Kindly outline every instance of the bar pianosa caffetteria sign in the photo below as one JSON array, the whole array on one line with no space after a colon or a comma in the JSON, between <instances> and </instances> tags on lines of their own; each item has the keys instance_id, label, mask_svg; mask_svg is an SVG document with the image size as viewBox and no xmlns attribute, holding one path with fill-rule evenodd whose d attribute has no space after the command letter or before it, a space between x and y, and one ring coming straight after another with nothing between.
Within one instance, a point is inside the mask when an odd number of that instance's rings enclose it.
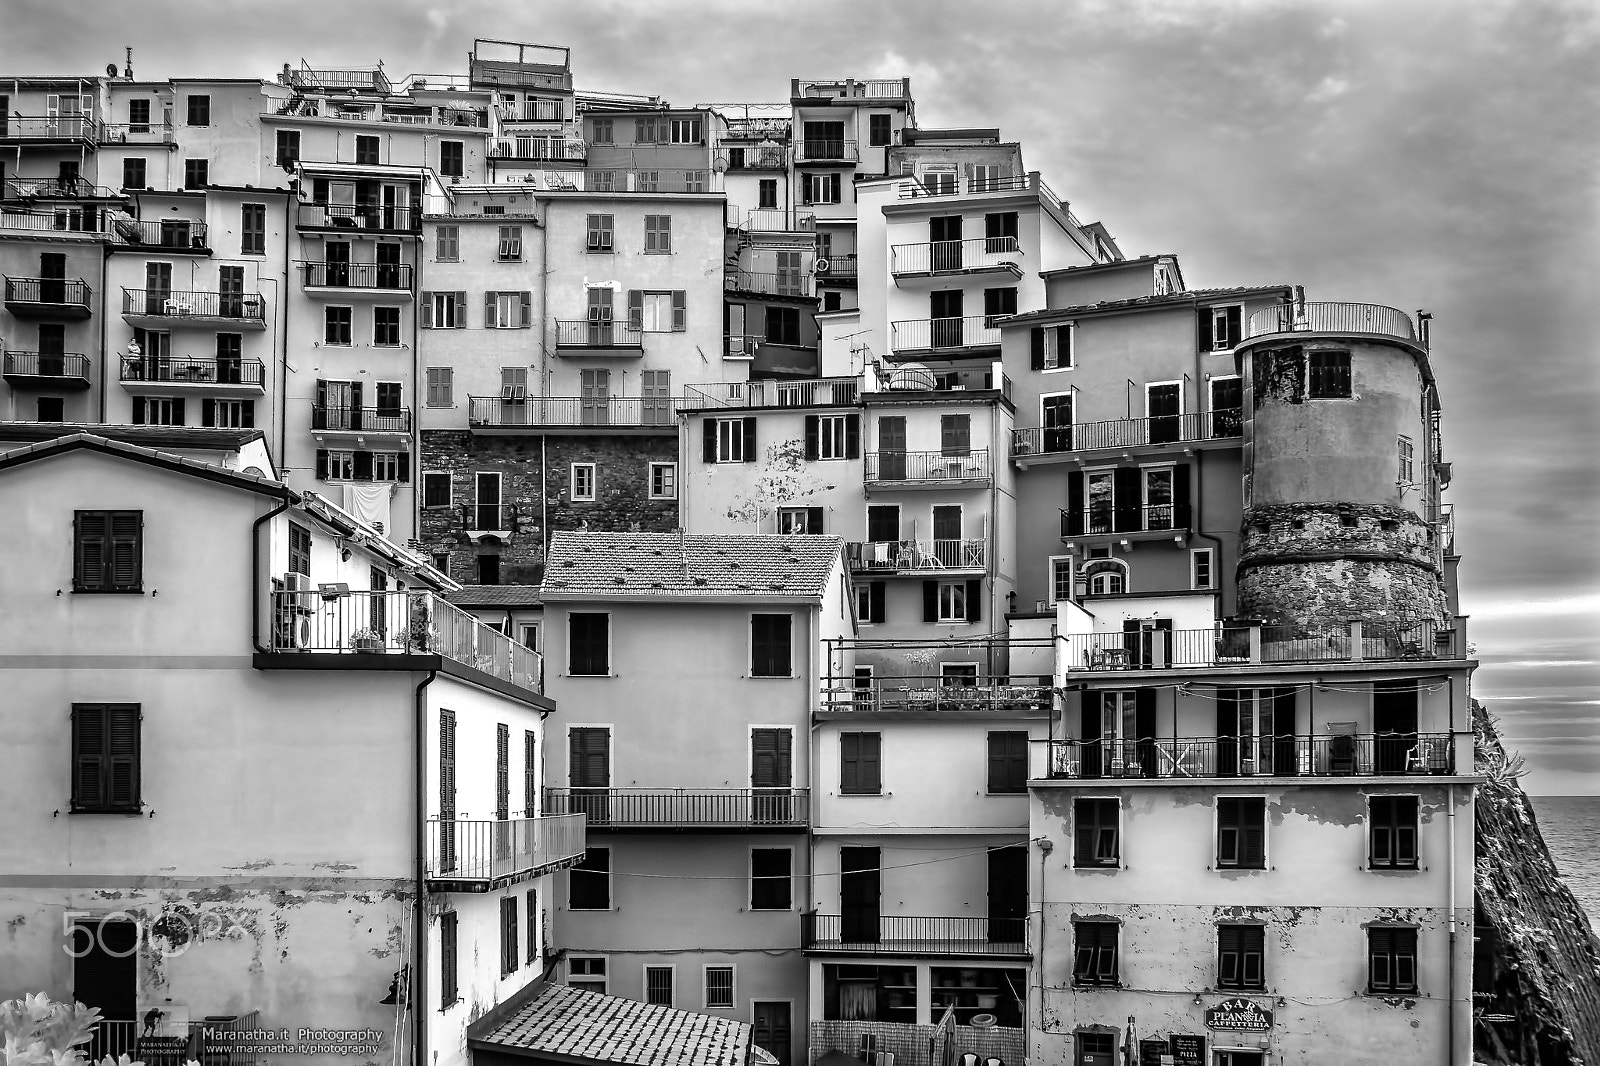
<instances>
[{"instance_id":1,"label":"bar pianosa caffetteria sign","mask_svg":"<svg viewBox=\"0 0 1600 1066\"><path fill-rule=\"evenodd\" d=\"M1206 1010L1203 1018L1208 1029L1241 1032L1263 1033L1270 1032L1273 1026L1273 1013L1246 999L1230 999Z\"/></svg>"}]
</instances>

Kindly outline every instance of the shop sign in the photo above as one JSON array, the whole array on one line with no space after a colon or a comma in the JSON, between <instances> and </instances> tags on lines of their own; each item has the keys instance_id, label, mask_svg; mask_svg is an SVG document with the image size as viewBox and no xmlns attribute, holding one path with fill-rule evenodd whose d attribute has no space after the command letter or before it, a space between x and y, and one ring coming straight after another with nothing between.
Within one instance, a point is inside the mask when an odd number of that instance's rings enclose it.
<instances>
[{"instance_id":1,"label":"shop sign","mask_svg":"<svg viewBox=\"0 0 1600 1066\"><path fill-rule=\"evenodd\" d=\"M1270 1032L1273 1026L1273 1013L1246 999L1230 999L1206 1010L1204 1016L1205 1025L1212 1030L1260 1033Z\"/></svg>"}]
</instances>

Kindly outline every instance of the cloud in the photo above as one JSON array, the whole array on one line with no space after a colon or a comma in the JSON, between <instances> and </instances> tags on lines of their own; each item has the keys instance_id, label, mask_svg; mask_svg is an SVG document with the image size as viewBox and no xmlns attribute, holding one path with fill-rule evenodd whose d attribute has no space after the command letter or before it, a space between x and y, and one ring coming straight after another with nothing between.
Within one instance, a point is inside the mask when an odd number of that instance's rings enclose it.
<instances>
[{"instance_id":1,"label":"cloud","mask_svg":"<svg viewBox=\"0 0 1600 1066\"><path fill-rule=\"evenodd\" d=\"M1351 83L1344 79L1330 75L1322 80L1306 97L1306 102L1314 104L1328 103L1347 93L1351 87Z\"/></svg>"}]
</instances>

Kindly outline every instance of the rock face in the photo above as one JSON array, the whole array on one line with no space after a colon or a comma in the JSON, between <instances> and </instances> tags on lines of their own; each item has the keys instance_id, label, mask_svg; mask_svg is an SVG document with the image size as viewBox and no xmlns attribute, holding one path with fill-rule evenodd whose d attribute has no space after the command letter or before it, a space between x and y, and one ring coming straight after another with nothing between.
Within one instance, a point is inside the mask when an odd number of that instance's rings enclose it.
<instances>
[{"instance_id":1,"label":"rock face","mask_svg":"<svg viewBox=\"0 0 1600 1066\"><path fill-rule=\"evenodd\" d=\"M1490 779L1478 789L1476 804L1476 854L1477 940L1474 967L1474 1044L1476 1061L1523 1066L1600 1066L1600 944L1575 898L1561 881L1538 828L1532 806L1514 778L1504 775L1507 755L1487 713L1474 702L1478 771Z\"/></svg>"}]
</instances>

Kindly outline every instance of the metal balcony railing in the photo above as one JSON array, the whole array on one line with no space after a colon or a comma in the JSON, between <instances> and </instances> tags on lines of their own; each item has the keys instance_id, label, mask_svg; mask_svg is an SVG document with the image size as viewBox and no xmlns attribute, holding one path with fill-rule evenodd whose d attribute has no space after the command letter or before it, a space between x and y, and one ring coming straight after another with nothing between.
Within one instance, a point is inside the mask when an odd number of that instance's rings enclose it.
<instances>
[{"instance_id":1,"label":"metal balcony railing","mask_svg":"<svg viewBox=\"0 0 1600 1066\"><path fill-rule=\"evenodd\" d=\"M409 264L303 262L303 283L308 287L324 287L349 289L412 290L413 267Z\"/></svg>"},{"instance_id":2,"label":"metal balcony railing","mask_svg":"<svg viewBox=\"0 0 1600 1066\"><path fill-rule=\"evenodd\" d=\"M5 302L9 305L58 305L78 309L85 312L89 311L92 291L89 285L81 280L42 278L19 278L5 277Z\"/></svg>"},{"instance_id":3,"label":"metal balcony railing","mask_svg":"<svg viewBox=\"0 0 1600 1066\"><path fill-rule=\"evenodd\" d=\"M1013 430L1011 455L1016 456L1058 453L1109 448L1124 448L1150 445L1236 438L1242 435L1242 410L1224 409L1217 411L1145 418L1116 420L1051 427Z\"/></svg>"},{"instance_id":4,"label":"metal balcony railing","mask_svg":"<svg viewBox=\"0 0 1600 1066\"><path fill-rule=\"evenodd\" d=\"M1064 671L1145 670L1334 662L1455 659L1462 657L1464 646L1460 624L1443 624L1429 620L1406 623L1357 619L1344 627L1317 629L1279 625L1228 624L1202 629L1174 630L1148 629L1065 634L1060 637L1059 657Z\"/></svg>"},{"instance_id":5,"label":"metal balcony railing","mask_svg":"<svg viewBox=\"0 0 1600 1066\"><path fill-rule=\"evenodd\" d=\"M641 327L613 320L563 320L557 319L557 348L620 349L641 349L643 332Z\"/></svg>"},{"instance_id":6,"label":"metal balcony railing","mask_svg":"<svg viewBox=\"0 0 1600 1066\"><path fill-rule=\"evenodd\" d=\"M810 232L816 229L816 216L814 211L775 209L752 209L745 212L744 218L730 222L730 227L748 232Z\"/></svg>"},{"instance_id":7,"label":"metal balcony railing","mask_svg":"<svg viewBox=\"0 0 1600 1066\"><path fill-rule=\"evenodd\" d=\"M469 504L461 504L462 528L474 531L489 531L508 534L515 530L517 521L518 511L514 504Z\"/></svg>"},{"instance_id":8,"label":"metal balcony railing","mask_svg":"<svg viewBox=\"0 0 1600 1066\"><path fill-rule=\"evenodd\" d=\"M582 813L588 817L588 826L686 828L746 828L806 826L809 820L809 788L733 789L569 787L544 789L545 810L552 813Z\"/></svg>"},{"instance_id":9,"label":"metal balcony railing","mask_svg":"<svg viewBox=\"0 0 1600 1066\"><path fill-rule=\"evenodd\" d=\"M859 400L860 380L852 377L797 380L793 381L755 380L743 382L714 382L684 386L684 395L675 401L679 410L714 408L761 407L823 407L853 405Z\"/></svg>"},{"instance_id":10,"label":"metal balcony railing","mask_svg":"<svg viewBox=\"0 0 1600 1066\"><path fill-rule=\"evenodd\" d=\"M981 539L936 539L928 540L853 541L846 544L850 566L856 570L890 572L940 570L945 569L982 570L986 569L986 542Z\"/></svg>"},{"instance_id":11,"label":"metal balcony railing","mask_svg":"<svg viewBox=\"0 0 1600 1066\"><path fill-rule=\"evenodd\" d=\"M490 159L548 161L583 161L587 157L589 145L583 140L555 140L547 138L527 137L496 140L490 148Z\"/></svg>"},{"instance_id":12,"label":"metal balcony railing","mask_svg":"<svg viewBox=\"0 0 1600 1066\"><path fill-rule=\"evenodd\" d=\"M999 323L1007 316L973 316L895 321L891 323L891 348L896 351L918 351L986 347L998 347L1000 343Z\"/></svg>"},{"instance_id":13,"label":"metal balcony railing","mask_svg":"<svg viewBox=\"0 0 1600 1066\"><path fill-rule=\"evenodd\" d=\"M501 120L505 122L535 122L564 121L566 117L564 101L559 100L528 99L524 101L521 109L504 104L496 109Z\"/></svg>"},{"instance_id":14,"label":"metal balcony railing","mask_svg":"<svg viewBox=\"0 0 1600 1066\"><path fill-rule=\"evenodd\" d=\"M175 137L170 121L161 120L141 123L102 123L101 144L154 144L171 143Z\"/></svg>"},{"instance_id":15,"label":"metal balcony railing","mask_svg":"<svg viewBox=\"0 0 1600 1066\"><path fill-rule=\"evenodd\" d=\"M372 433L409 433L411 429L411 410L407 407L385 408L321 405L313 404L312 413L312 430L317 431L342 431Z\"/></svg>"},{"instance_id":16,"label":"metal balcony railing","mask_svg":"<svg viewBox=\"0 0 1600 1066\"><path fill-rule=\"evenodd\" d=\"M858 274L858 257L854 254L847 254L824 257L820 257L814 269L814 273L820 278L855 279ZM821 266L825 262L827 267Z\"/></svg>"},{"instance_id":17,"label":"metal balcony railing","mask_svg":"<svg viewBox=\"0 0 1600 1066\"><path fill-rule=\"evenodd\" d=\"M863 99L905 99L909 97L907 79L899 78L871 79L859 81L854 79L794 79L792 86L793 95L798 98L833 97Z\"/></svg>"},{"instance_id":18,"label":"metal balcony railing","mask_svg":"<svg viewBox=\"0 0 1600 1066\"><path fill-rule=\"evenodd\" d=\"M857 142L852 139L810 138L798 141L795 145L795 159L796 163L815 162L858 162L860 157Z\"/></svg>"},{"instance_id":19,"label":"metal balcony railing","mask_svg":"<svg viewBox=\"0 0 1600 1066\"><path fill-rule=\"evenodd\" d=\"M783 170L787 167L790 154L788 144L765 144L739 147L723 147L716 150L716 161L731 171L764 170ZM783 137L787 140L787 130Z\"/></svg>"},{"instance_id":20,"label":"metal balcony railing","mask_svg":"<svg viewBox=\"0 0 1600 1066\"><path fill-rule=\"evenodd\" d=\"M805 298L814 297L815 293L812 277L807 273L778 273L758 272L740 269L730 269L725 277L725 291Z\"/></svg>"},{"instance_id":21,"label":"metal balcony railing","mask_svg":"<svg viewBox=\"0 0 1600 1066\"><path fill-rule=\"evenodd\" d=\"M4 354L3 371L6 376L89 379L90 365L88 357L82 354L60 353L43 353L28 351L7 350Z\"/></svg>"},{"instance_id":22,"label":"metal balcony railing","mask_svg":"<svg viewBox=\"0 0 1600 1066\"><path fill-rule=\"evenodd\" d=\"M610 193L704 193L718 191L714 180L714 172L708 169L660 169L590 168L580 172L582 189L589 192Z\"/></svg>"},{"instance_id":23,"label":"metal balcony railing","mask_svg":"<svg viewBox=\"0 0 1600 1066\"><path fill-rule=\"evenodd\" d=\"M106 187L95 185L83 179L41 178L14 178L6 178L0 189L0 196L9 199L41 198L50 199L116 199L121 197L116 191Z\"/></svg>"},{"instance_id":24,"label":"metal balcony railing","mask_svg":"<svg viewBox=\"0 0 1600 1066\"><path fill-rule=\"evenodd\" d=\"M1001 176L969 177L951 172L942 172L936 175L930 175L921 180L910 180L901 183L897 191L898 199L918 199L942 196L953 196L1000 192L1022 191L1037 188L1046 189L1032 174L1005 175Z\"/></svg>"},{"instance_id":25,"label":"metal balcony railing","mask_svg":"<svg viewBox=\"0 0 1600 1066\"><path fill-rule=\"evenodd\" d=\"M117 217L109 220L108 230L123 243L138 247L204 250L208 248L208 227L206 222L194 220L141 220Z\"/></svg>"},{"instance_id":26,"label":"metal balcony railing","mask_svg":"<svg viewBox=\"0 0 1600 1066\"><path fill-rule=\"evenodd\" d=\"M0 116L0 139L45 140L71 140L94 141L100 139L101 123L89 115L76 114L71 115L37 116Z\"/></svg>"},{"instance_id":27,"label":"metal balcony railing","mask_svg":"<svg viewBox=\"0 0 1600 1066\"><path fill-rule=\"evenodd\" d=\"M583 813L501 819L429 819L428 824L427 878L432 881L493 887L576 864L586 851L586 825Z\"/></svg>"},{"instance_id":28,"label":"metal balcony railing","mask_svg":"<svg viewBox=\"0 0 1600 1066\"><path fill-rule=\"evenodd\" d=\"M137 357L123 356L120 374L121 382L155 381L200 384L243 385L265 387L265 373L263 361L256 359L219 360L212 358L168 357Z\"/></svg>"},{"instance_id":29,"label":"metal balcony railing","mask_svg":"<svg viewBox=\"0 0 1600 1066\"><path fill-rule=\"evenodd\" d=\"M1363 734L1315 736L1299 735L1076 740L1051 740L1049 774L1053 778L1192 778L1427 775L1455 773L1455 760L1452 739L1449 733Z\"/></svg>"},{"instance_id":30,"label":"metal balcony railing","mask_svg":"<svg viewBox=\"0 0 1600 1066\"><path fill-rule=\"evenodd\" d=\"M543 669L540 655L430 592L313 591L277 591L273 593L272 651L357 655L372 654L437 654L533 692L542 692Z\"/></svg>"},{"instance_id":31,"label":"metal balcony railing","mask_svg":"<svg viewBox=\"0 0 1600 1066\"><path fill-rule=\"evenodd\" d=\"M12 231L30 233L52 232L57 233L100 233L100 211L95 209L62 206L52 210L22 210L0 209L0 231Z\"/></svg>"},{"instance_id":32,"label":"metal balcony railing","mask_svg":"<svg viewBox=\"0 0 1600 1066\"><path fill-rule=\"evenodd\" d=\"M1022 254L1016 237L992 237L896 245L891 248L891 271L896 276L931 275L1011 268L1018 268Z\"/></svg>"},{"instance_id":33,"label":"metal balcony railing","mask_svg":"<svg viewBox=\"0 0 1600 1066\"><path fill-rule=\"evenodd\" d=\"M864 457L865 465L864 477L866 481L898 481L931 482L963 480L982 480L990 477L989 452L985 449L974 449L960 454L949 454L939 451L893 452L867 452Z\"/></svg>"},{"instance_id":34,"label":"metal balcony railing","mask_svg":"<svg viewBox=\"0 0 1600 1066\"><path fill-rule=\"evenodd\" d=\"M473 426L496 427L535 426L674 426L673 400L665 397L647 399L636 397L527 397L519 399L497 396L469 396L469 424Z\"/></svg>"},{"instance_id":35,"label":"metal balcony railing","mask_svg":"<svg viewBox=\"0 0 1600 1066\"><path fill-rule=\"evenodd\" d=\"M261 1044L259 1035L244 1035L261 1030L260 1010L253 1010L243 1014L217 1016L220 1020L192 1020L187 1023L188 1038L152 1038L143 1035L145 1024L142 1020L100 1018L96 1021L89 1041L79 1047L95 1063L108 1056L118 1062L123 1056L155 1066L192 1060L215 1066L265 1066L267 1054L243 1050Z\"/></svg>"},{"instance_id":36,"label":"metal balcony railing","mask_svg":"<svg viewBox=\"0 0 1600 1066\"><path fill-rule=\"evenodd\" d=\"M1094 505L1081 511L1061 509L1061 539L1069 539L1078 536L1189 529L1192 518L1192 506L1187 500L1169 503L1120 507Z\"/></svg>"},{"instance_id":37,"label":"metal balcony railing","mask_svg":"<svg viewBox=\"0 0 1600 1066\"><path fill-rule=\"evenodd\" d=\"M264 300L257 293L229 293L123 288L122 314L136 316L153 316L169 318L204 317L231 319L264 323Z\"/></svg>"},{"instance_id":38,"label":"metal balcony railing","mask_svg":"<svg viewBox=\"0 0 1600 1066\"><path fill-rule=\"evenodd\" d=\"M830 915L809 911L802 913L802 949L807 950L832 950L856 953L973 954L995 954L1018 955L1027 954L1026 918L949 917L861 914Z\"/></svg>"},{"instance_id":39,"label":"metal balcony railing","mask_svg":"<svg viewBox=\"0 0 1600 1066\"><path fill-rule=\"evenodd\" d=\"M875 676L864 684L862 679L827 677L821 693L821 709L832 711L892 711L919 712L990 710L1030 710L1049 706L1054 695L1050 677L1035 675L931 675Z\"/></svg>"},{"instance_id":40,"label":"metal balcony railing","mask_svg":"<svg viewBox=\"0 0 1600 1066\"><path fill-rule=\"evenodd\" d=\"M1382 305L1330 301L1278 305L1255 311L1248 321L1247 336L1254 337L1283 333L1313 331L1321 332L1378 334L1414 340L1416 336L1411 319L1405 312Z\"/></svg>"},{"instance_id":41,"label":"metal balcony railing","mask_svg":"<svg viewBox=\"0 0 1600 1066\"><path fill-rule=\"evenodd\" d=\"M420 230L420 213L407 206L392 206L376 204L334 204L302 203L298 206L297 225L303 228L322 228L396 232L415 232Z\"/></svg>"}]
</instances>

